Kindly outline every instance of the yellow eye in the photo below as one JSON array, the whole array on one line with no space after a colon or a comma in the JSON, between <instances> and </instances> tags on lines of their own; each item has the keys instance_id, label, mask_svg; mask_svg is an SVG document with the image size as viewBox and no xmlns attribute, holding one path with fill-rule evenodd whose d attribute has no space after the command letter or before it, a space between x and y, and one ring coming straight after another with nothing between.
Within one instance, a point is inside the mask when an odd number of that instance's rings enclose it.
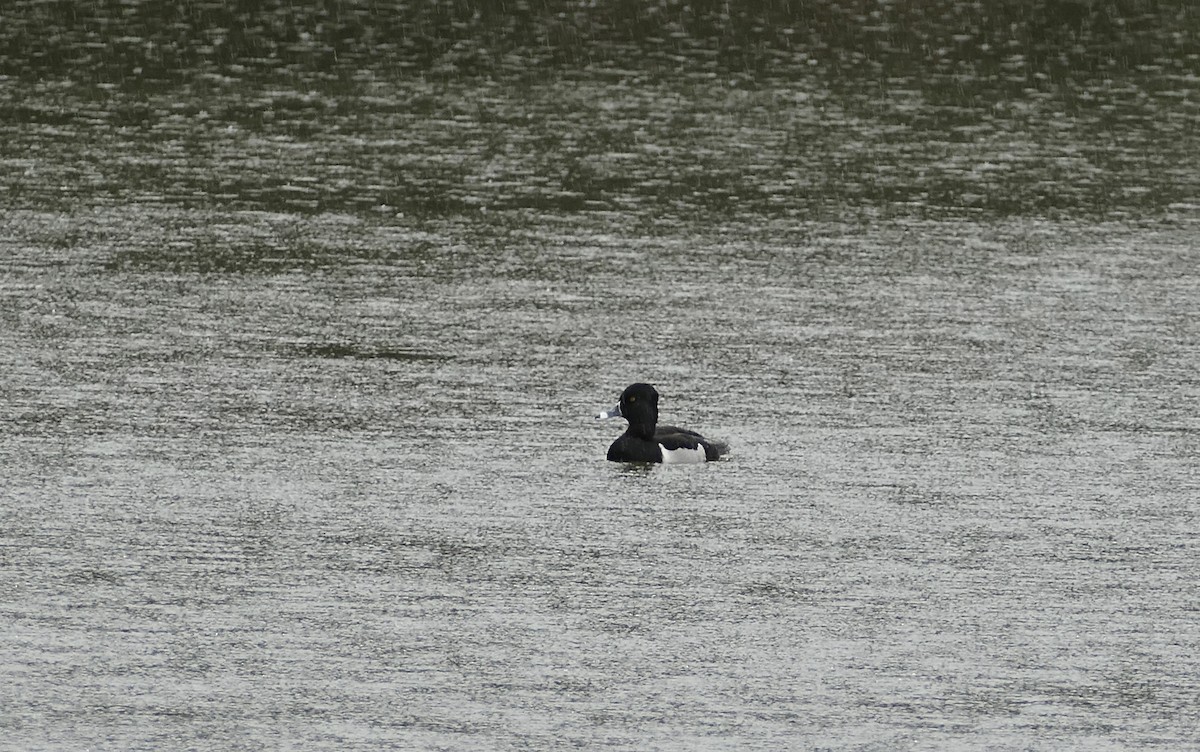
<instances>
[{"instance_id":1,"label":"yellow eye","mask_svg":"<svg viewBox=\"0 0 1200 752\"><path fill-rule=\"evenodd\" d=\"M637 397L631 396L628 401L632 403L637 401L636 398Z\"/></svg>"}]
</instances>

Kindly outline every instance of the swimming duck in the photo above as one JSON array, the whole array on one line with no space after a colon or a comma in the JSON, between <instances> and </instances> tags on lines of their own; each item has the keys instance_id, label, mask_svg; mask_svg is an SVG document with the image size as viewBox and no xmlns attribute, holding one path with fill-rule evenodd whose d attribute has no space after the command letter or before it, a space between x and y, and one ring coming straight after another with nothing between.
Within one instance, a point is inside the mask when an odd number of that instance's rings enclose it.
<instances>
[{"instance_id":1,"label":"swimming duck","mask_svg":"<svg viewBox=\"0 0 1200 752\"><path fill-rule=\"evenodd\" d=\"M646 462L670 464L714 461L729 451L728 445L722 442L708 440L697 432L673 426L657 425L659 394L653 386L643 383L634 383L624 390L616 407L599 413L597 419L624 417L628 422L628 428L608 449L607 460L618 462Z\"/></svg>"}]
</instances>

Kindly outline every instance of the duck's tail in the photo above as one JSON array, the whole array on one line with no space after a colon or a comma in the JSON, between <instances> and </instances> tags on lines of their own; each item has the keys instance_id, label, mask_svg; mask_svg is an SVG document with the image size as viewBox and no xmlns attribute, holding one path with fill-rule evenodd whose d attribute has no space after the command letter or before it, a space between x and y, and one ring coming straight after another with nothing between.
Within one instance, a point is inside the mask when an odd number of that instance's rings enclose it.
<instances>
[{"instance_id":1,"label":"duck's tail","mask_svg":"<svg viewBox=\"0 0 1200 752\"><path fill-rule=\"evenodd\" d=\"M729 453L730 449L729 444L725 442L712 440L706 440L704 444L705 448L707 461L713 461L724 455Z\"/></svg>"}]
</instances>

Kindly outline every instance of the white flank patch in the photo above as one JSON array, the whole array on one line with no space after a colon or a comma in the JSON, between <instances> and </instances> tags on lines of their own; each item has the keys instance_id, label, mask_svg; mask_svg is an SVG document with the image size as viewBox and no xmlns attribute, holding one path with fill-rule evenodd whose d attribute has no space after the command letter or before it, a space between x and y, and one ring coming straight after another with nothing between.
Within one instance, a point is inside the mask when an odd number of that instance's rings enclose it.
<instances>
[{"instance_id":1,"label":"white flank patch","mask_svg":"<svg viewBox=\"0 0 1200 752\"><path fill-rule=\"evenodd\" d=\"M670 450L659 444L663 459L663 464L679 464L705 462L706 456L704 448L701 445L694 449L681 448L673 450Z\"/></svg>"}]
</instances>

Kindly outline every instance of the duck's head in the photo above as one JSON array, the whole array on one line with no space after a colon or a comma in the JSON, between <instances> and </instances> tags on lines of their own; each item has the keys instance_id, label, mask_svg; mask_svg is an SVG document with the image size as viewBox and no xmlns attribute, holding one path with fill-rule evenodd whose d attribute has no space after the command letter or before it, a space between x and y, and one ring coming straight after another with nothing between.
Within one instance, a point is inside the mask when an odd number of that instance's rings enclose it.
<instances>
[{"instance_id":1,"label":"duck's head","mask_svg":"<svg viewBox=\"0 0 1200 752\"><path fill-rule=\"evenodd\" d=\"M658 393L653 386L643 383L636 383L629 386L622 392L619 403L611 409L601 412L596 418L601 419L616 417L625 417L629 423L631 432L648 438L653 435L658 416L657 406L659 397Z\"/></svg>"}]
</instances>

